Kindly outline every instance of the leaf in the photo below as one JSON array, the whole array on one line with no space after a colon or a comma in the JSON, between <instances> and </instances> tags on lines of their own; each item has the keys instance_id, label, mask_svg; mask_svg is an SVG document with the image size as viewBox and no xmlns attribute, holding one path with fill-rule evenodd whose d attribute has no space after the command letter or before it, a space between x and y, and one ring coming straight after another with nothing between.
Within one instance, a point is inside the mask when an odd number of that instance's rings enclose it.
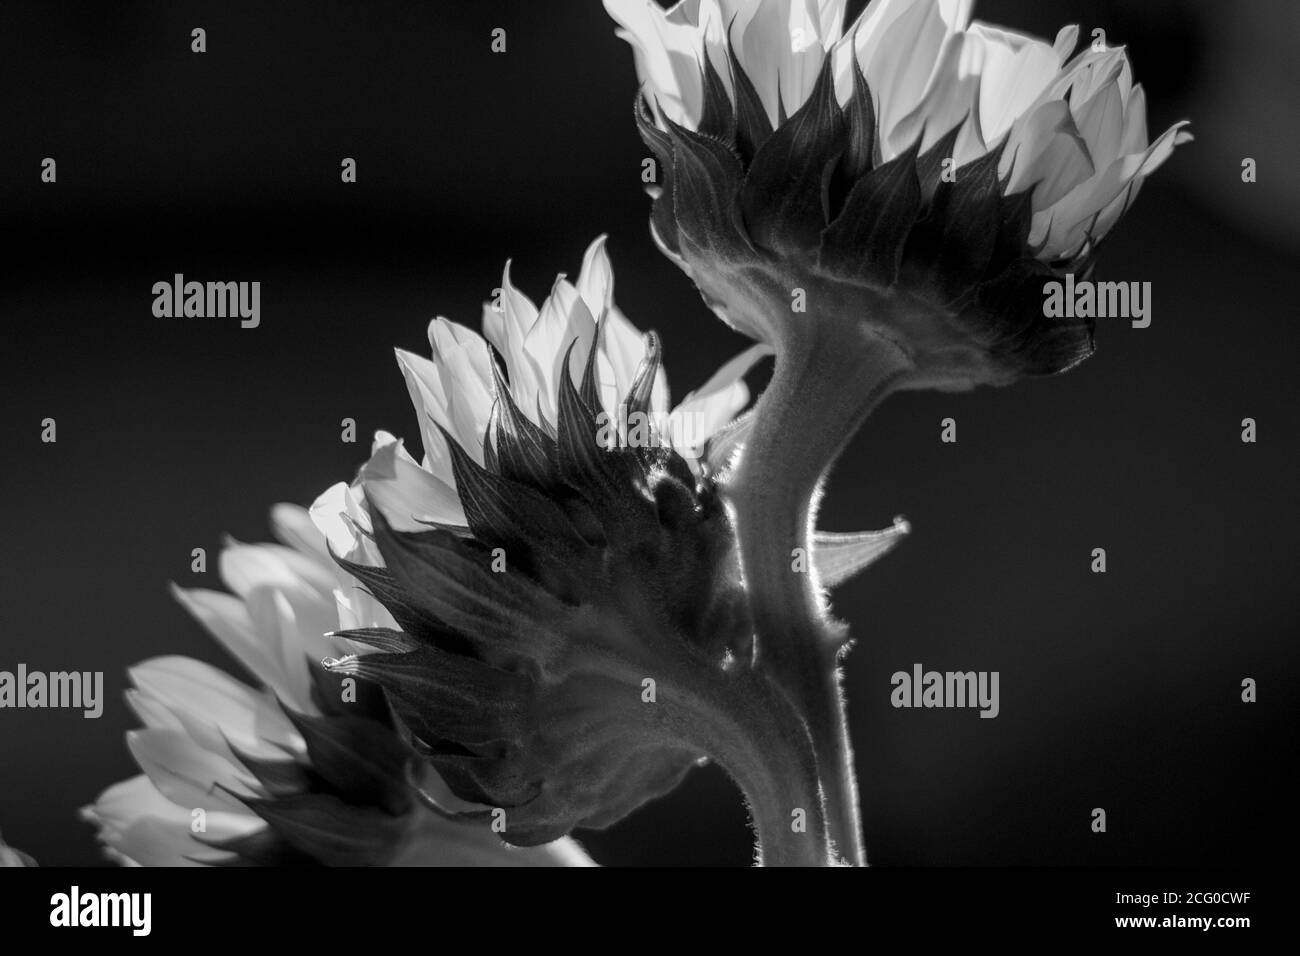
<instances>
[{"instance_id":1,"label":"leaf","mask_svg":"<svg viewBox=\"0 0 1300 956\"><path fill-rule=\"evenodd\" d=\"M816 532L813 540L812 563L821 585L828 588L834 587L851 578L889 552L910 532L910 524L899 517L892 528L873 532L841 533Z\"/></svg>"}]
</instances>

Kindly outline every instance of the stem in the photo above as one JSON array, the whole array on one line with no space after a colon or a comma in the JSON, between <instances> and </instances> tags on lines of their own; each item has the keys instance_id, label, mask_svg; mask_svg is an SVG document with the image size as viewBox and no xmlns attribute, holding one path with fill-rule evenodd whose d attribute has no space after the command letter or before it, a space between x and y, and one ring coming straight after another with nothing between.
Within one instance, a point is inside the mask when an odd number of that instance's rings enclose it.
<instances>
[{"instance_id":1,"label":"stem","mask_svg":"<svg viewBox=\"0 0 1300 956\"><path fill-rule=\"evenodd\" d=\"M833 864L818 777L816 755L807 728L785 693L761 673L749 671L696 673L695 679L673 684L673 696L681 706L664 711L673 737L709 755L729 774L745 796L758 842L757 864L764 866L827 866Z\"/></svg>"},{"instance_id":2,"label":"stem","mask_svg":"<svg viewBox=\"0 0 1300 956\"><path fill-rule=\"evenodd\" d=\"M796 549L801 549L805 563L811 560L815 497L821 481L860 424L893 386L907 364L899 349L885 339L825 316L806 316L778 343L775 375L753 411L753 424L729 488L755 625L758 665L785 688L808 723L826 802L829 834L836 848L849 862L865 866L857 790L837 658L844 635L831 624L813 574L794 572Z\"/></svg>"}]
</instances>

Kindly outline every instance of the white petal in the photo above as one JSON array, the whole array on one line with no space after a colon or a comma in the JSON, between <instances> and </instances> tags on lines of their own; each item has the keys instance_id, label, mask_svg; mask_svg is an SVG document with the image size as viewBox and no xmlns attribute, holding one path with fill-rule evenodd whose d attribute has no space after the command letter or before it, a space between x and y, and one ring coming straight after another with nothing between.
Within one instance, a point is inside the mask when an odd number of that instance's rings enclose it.
<instances>
[{"instance_id":1,"label":"white petal","mask_svg":"<svg viewBox=\"0 0 1300 956\"><path fill-rule=\"evenodd\" d=\"M332 590L326 597L299 592L281 591L280 596L288 609L288 615L282 622L282 654L285 671L296 685L302 688L301 695L309 701L312 679L309 664L334 655L335 645L324 635L338 628L336 601Z\"/></svg>"},{"instance_id":2,"label":"white petal","mask_svg":"<svg viewBox=\"0 0 1300 956\"><path fill-rule=\"evenodd\" d=\"M601 234L586 250L577 284L577 288L591 316L598 322L613 304L614 277L612 267L606 250L607 236Z\"/></svg>"},{"instance_id":3,"label":"white petal","mask_svg":"<svg viewBox=\"0 0 1300 956\"><path fill-rule=\"evenodd\" d=\"M207 664L187 657L167 656L147 660L131 668L129 672L139 700L154 708L161 707L201 746L218 753L228 754L227 741L248 754L270 756L302 751L303 745L300 736L278 705L264 692L256 691L222 671Z\"/></svg>"},{"instance_id":4,"label":"white petal","mask_svg":"<svg viewBox=\"0 0 1300 956\"><path fill-rule=\"evenodd\" d=\"M1142 179L1156 170L1188 136L1184 122L1172 127L1141 153L1120 157L1106 167L1096 176L1081 184L1065 196L1049 210L1050 229L1045 247L1040 256L1044 258L1071 254L1081 246L1090 232L1096 239L1105 234L1098 229L1101 214L1126 193L1134 182L1139 186ZM1036 219L1035 230L1041 228ZM1031 242L1036 239L1031 231Z\"/></svg>"},{"instance_id":5,"label":"white petal","mask_svg":"<svg viewBox=\"0 0 1300 956\"><path fill-rule=\"evenodd\" d=\"M146 727L185 732L185 726L173 713L160 703L144 695L139 690L129 689L124 693L129 707L136 716Z\"/></svg>"},{"instance_id":6,"label":"white petal","mask_svg":"<svg viewBox=\"0 0 1300 956\"><path fill-rule=\"evenodd\" d=\"M444 428L478 463L482 464L482 444L494 399L489 379L486 385L480 374L488 368L486 346L480 338L475 349L452 349L445 360L430 361L403 350L395 350L399 365L406 380L413 403L420 417L421 432L427 458L434 464L449 463L449 453L438 427Z\"/></svg>"},{"instance_id":7,"label":"white petal","mask_svg":"<svg viewBox=\"0 0 1300 956\"><path fill-rule=\"evenodd\" d=\"M493 384L490 356L484 338L466 326L438 317L431 322L427 332L434 361L440 365L455 367L461 373L457 377L458 395L465 390L480 392L490 403Z\"/></svg>"},{"instance_id":8,"label":"white petal","mask_svg":"<svg viewBox=\"0 0 1300 956\"><path fill-rule=\"evenodd\" d=\"M1060 99L1069 94L1072 104L1085 102L1103 85L1116 81L1124 67L1126 53L1122 47L1107 48L1101 51L1093 50L1090 45L1067 63L1042 95L1042 101Z\"/></svg>"},{"instance_id":9,"label":"white petal","mask_svg":"<svg viewBox=\"0 0 1300 956\"><path fill-rule=\"evenodd\" d=\"M318 497L309 510L309 514L313 522L325 538L334 554L353 562L375 566L381 564L377 549L363 534L359 534L357 529L367 532L372 531L369 517L366 513L356 491L346 484L340 482L330 487Z\"/></svg>"},{"instance_id":10,"label":"white petal","mask_svg":"<svg viewBox=\"0 0 1300 956\"><path fill-rule=\"evenodd\" d=\"M484 337L497 352L504 352L506 339L505 327L504 308L495 301L488 301L483 304L481 320L484 330Z\"/></svg>"},{"instance_id":11,"label":"white petal","mask_svg":"<svg viewBox=\"0 0 1300 956\"><path fill-rule=\"evenodd\" d=\"M1145 151L1149 145L1148 136L1146 101L1144 88L1139 84L1133 89L1125 106L1124 123L1124 130L1119 151L1121 156Z\"/></svg>"},{"instance_id":12,"label":"white petal","mask_svg":"<svg viewBox=\"0 0 1300 956\"><path fill-rule=\"evenodd\" d=\"M100 838L116 859L129 864L149 866L194 866L230 858L230 854L216 851L194 839L190 829L192 821L190 810L173 804L160 794L146 776L141 775L114 785L102 793L94 805L82 808L81 817L101 827ZM260 819L245 810L241 813L212 812L207 814L207 838L218 841L246 835L265 826Z\"/></svg>"},{"instance_id":13,"label":"white petal","mask_svg":"<svg viewBox=\"0 0 1300 956\"><path fill-rule=\"evenodd\" d=\"M339 622L339 630L348 630L373 627L400 630L399 626L388 610L366 590L355 582L349 587L336 591L336 610ZM361 649L353 648L347 652L360 653Z\"/></svg>"},{"instance_id":14,"label":"white petal","mask_svg":"<svg viewBox=\"0 0 1300 956\"><path fill-rule=\"evenodd\" d=\"M1124 132L1124 101L1117 84L1109 84L1097 90L1091 98L1076 108L1072 108L1077 128L1087 144L1095 165L1099 168L1106 166L1121 154L1122 137Z\"/></svg>"},{"instance_id":15,"label":"white petal","mask_svg":"<svg viewBox=\"0 0 1300 956\"><path fill-rule=\"evenodd\" d=\"M961 128L953 149L953 157L957 168L985 153L985 137L980 128L980 76L974 64L967 62L973 57L977 60L982 54L978 40L970 40L965 34L953 34L946 39L927 92L911 113L899 119L889 136L890 152L905 150L924 131L921 148L924 153L961 123Z\"/></svg>"},{"instance_id":16,"label":"white petal","mask_svg":"<svg viewBox=\"0 0 1300 956\"><path fill-rule=\"evenodd\" d=\"M147 776L142 774L114 784L104 790L92 805L82 808L81 817L109 830L120 831L142 816L175 816L184 812L160 793Z\"/></svg>"},{"instance_id":17,"label":"white petal","mask_svg":"<svg viewBox=\"0 0 1300 956\"><path fill-rule=\"evenodd\" d=\"M426 531L430 521L448 525L464 526L466 518L455 489L454 481L449 468L445 478L430 473L416 464L404 450L400 441L379 448L363 467L360 474L367 499L382 510L384 516L395 529L402 531Z\"/></svg>"},{"instance_id":18,"label":"white petal","mask_svg":"<svg viewBox=\"0 0 1300 956\"><path fill-rule=\"evenodd\" d=\"M136 761L163 795L176 804L190 810L198 808L236 813L245 809L241 802L224 791L218 785L248 795L254 794L255 781L249 773L239 770L227 759L198 746L188 735L174 731L146 729L130 731L126 734L128 747Z\"/></svg>"},{"instance_id":19,"label":"white petal","mask_svg":"<svg viewBox=\"0 0 1300 956\"><path fill-rule=\"evenodd\" d=\"M747 349L722 366L701 388L688 394L668 419L668 429L675 449L686 458L697 458L705 443L724 426L728 424L749 401L749 391L742 378L762 357L772 354L772 349L761 343Z\"/></svg>"},{"instance_id":20,"label":"white petal","mask_svg":"<svg viewBox=\"0 0 1300 956\"><path fill-rule=\"evenodd\" d=\"M320 653L313 649L324 633L336 626L333 597L330 598L328 618L318 618L313 621L302 604L293 602L286 592L268 586L252 589L246 600L248 613L258 637L276 657L276 679L266 681L285 704L303 712L317 713L311 694L312 682L306 666L306 656L310 654L318 659L329 654L333 647L327 646Z\"/></svg>"},{"instance_id":21,"label":"white petal","mask_svg":"<svg viewBox=\"0 0 1300 956\"><path fill-rule=\"evenodd\" d=\"M830 47L842 37L845 23L847 0L817 0L817 17L819 34L824 47Z\"/></svg>"},{"instance_id":22,"label":"white petal","mask_svg":"<svg viewBox=\"0 0 1300 956\"><path fill-rule=\"evenodd\" d=\"M595 323L591 313L575 287L561 276L556 279L551 292L541 309L539 317L524 342L524 348L541 374L538 399L539 415L538 422L554 432L560 376L566 352L572 343L579 342L572 352L570 372L573 380L580 381L583 364L595 337Z\"/></svg>"},{"instance_id":23,"label":"white petal","mask_svg":"<svg viewBox=\"0 0 1300 956\"><path fill-rule=\"evenodd\" d=\"M979 105L980 123L986 142L993 143L1000 139L1018 117L1028 110L1057 75L1060 63L1058 52L1045 43L1032 38L976 23L972 26L968 35L982 46L983 58L979 65Z\"/></svg>"},{"instance_id":24,"label":"white petal","mask_svg":"<svg viewBox=\"0 0 1300 956\"><path fill-rule=\"evenodd\" d=\"M1053 45L1054 51L1057 56L1059 66L1064 66L1073 52L1077 45L1080 30L1078 24L1064 26L1060 29Z\"/></svg>"},{"instance_id":25,"label":"white petal","mask_svg":"<svg viewBox=\"0 0 1300 956\"><path fill-rule=\"evenodd\" d=\"M825 55L816 8L795 0L758 0L756 11L740 35L738 56L749 76L762 78L755 85L773 124L777 124L780 107L788 117L796 112L808 98L814 87Z\"/></svg>"},{"instance_id":26,"label":"white petal","mask_svg":"<svg viewBox=\"0 0 1300 956\"><path fill-rule=\"evenodd\" d=\"M329 555L325 538L313 521L307 509L297 505L285 503L280 503L273 506L271 513L271 521L273 533L283 543L310 557L314 558L326 568L333 567L333 562Z\"/></svg>"},{"instance_id":27,"label":"white petal","mask_svg":"<svg viewBox=\"0 0 1300 956\"><path fill-rule=\"evenodd\" d=\"M271 586L288 590L316 591L323 595L329 594L334 587L335 579L332 571L321 563L291 548L280 545L232 543L222 550L219 557L219 568L221 579L233 592L242 597L258 586Z\"/></svg>"},{"instance_id":28,"label":"white petal","mask_svg":"<svg viewBox=\"0 0 1300 956\"><path fill-rule=\"evenodd\" d=\"M616 34L633 45L640 80L648 86L656 107L675 122L692 127L697 124L702 112L703 92L699 61L700 31L695 24L670 19L653 0L603 0L607 12L622 28Z\"/></svg>"},{"instance_id":29,"label":"white petal","mask_svg":"<svg viewBox=\"0 0 1300 956\"><path fill-rule=\"evenodd\" d=\"M182 589L172 585L173 596L216 638L218 642L256 678L282 696L289 690L281 665L278 644L269 642L256 630L248 608L240 599L224 593L205 589Z\"/></svg>"},{"instance_id":30,"label":"white petal","mask_svg":"<svg viewBox=\"0 0 1300 956\"><path fill-rule=\"evenodd\" d=\"M915 108L923 96L948 37L964 29L969 21L971 0L874 0L861 17L854 42L859 62L877 101L882 157L887 162L908 146L910 142L897 143L893 134L894 126Z\"/></svg>"},{"instance_id":31,"label":"white petal","mask_svg":"<svg viewBox=\"0 0 1300 956\"><path fill-rule=\"evenodd\" d=\"M502 278L502 298L505 345L502 350L512 394L520 408L536 424L541 424L537 403L543 380L542 371L524 349L525 338L538 320L539 312L531 300L513 285L510 275L511 263L507 261Z\"/></svg>"},{"instance_id":32,"label":"white petal","mask_svg":"<svg viewBox=\"0 0 1300 956\"><path fill-rule=\"evenodd\" d=\"M230 854L214 852L194 839L189 830L189 816L176 820L166 820L154 817L143 817L132 822L120 833L105 841L106 846L122 859L134 865L152 867L195 867L205 865L205 861L215 861L232 858Z\"/></svg>"},{"instance_id":33,"label":"white petal","mask_svg":"<svg viewBox=\"0 0 1300 956\"><path fill-rule=\"evenodd\" d=\"M601 328L601 355L608 360L609 380L601 376L602 400L606 411L613 414L618 404L626 398L646 350L643 336L615 306L609 311ZM609 397L614 399L611 405Z\"/></svg>"},{"instance_id":34,"label":"white petal","mask_svg":"<svg viewBox=\"0 0 1300 956\"><path fill-rule=\"evenodd\" d=\"M1079 184L1092 178L1096 171L1085 143L1078 132L1068 106L1062 101L1056 100L1042 104L1018 122L1013 129L1001 164L1004 177L1009 164L1011 169L1008 193L1018 193L1034 185L1033 204L1035 210L1049 208Z\"/></svg>"}]
</instances>

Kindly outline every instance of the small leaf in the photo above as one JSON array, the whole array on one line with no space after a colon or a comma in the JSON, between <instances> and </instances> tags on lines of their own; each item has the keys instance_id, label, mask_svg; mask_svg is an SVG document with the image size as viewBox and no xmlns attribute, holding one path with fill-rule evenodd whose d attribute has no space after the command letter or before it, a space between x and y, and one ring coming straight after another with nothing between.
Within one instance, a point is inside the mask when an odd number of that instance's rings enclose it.
<instances>
[{"instance_id":1,"label":"small leaf","mask_svg":"<svg viewBox=\"0 0 1300 956\"><path fill-rule=\"evenodd\" d=\"M813 538L812 563L821 586L830 588L846 581L892 550L910 531L910 526L904 519L896 519L892 528L874 532L842 533L817 532Z\"/></svg>"}]
</instances>

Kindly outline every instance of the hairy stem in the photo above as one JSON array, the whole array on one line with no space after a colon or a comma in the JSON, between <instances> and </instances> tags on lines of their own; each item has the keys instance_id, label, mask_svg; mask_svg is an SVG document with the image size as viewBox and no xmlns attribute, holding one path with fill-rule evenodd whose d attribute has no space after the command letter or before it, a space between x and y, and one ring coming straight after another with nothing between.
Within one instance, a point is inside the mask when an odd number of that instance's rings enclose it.
<instances>
[{"instance_id":1,"label":"hairy stem","mask_svg":"<svg viewBox=\"0 0 1300 956\"><path fill-rule=\"evenodd\" d=\"M746 797L758 843L757 863L764 866L826 866L833 862L818 777L815 751L805 725L782 690L752 671L733 678L734 697L746 729L746 740L759 746L740 749L715 747L720 764L731 774Z\"/></svg>"},{"instance_id":2,"label":"hairy stem","mask_svg":"<svg viewBox=\"0 0 1300 956\"><path fill-rule=\"evenodd\" d=\"M749 669L730 672L692 667L679 669L666 687L674 705L661 710L664 723L659 727L673 739L714 759L743 792L758 842L757 863L764 866L825 866L833 864L826 824L815 752L806 726L786 694L766 676Z\"/></svg>"},{"instance_id":3,"label":"hairy stem","mask_svg":"<svg viewBox=\"0 0 1300 956\"><path fill-rule=\"evenodd\" d=\"M813 575L807 572L812 556L815 499L820 482L860 424L892 387L907 364L898 349L882 338L839 325L828 317L804 316L805 322L778 344L775 374L753 412L753 424L729 488L755 623L758 664L785 688L808 723L826 801L829 833L838 851L850 864L865 865L857 789L837 658L843 637L830 623Z\"/></svg>"}]
</instances>

